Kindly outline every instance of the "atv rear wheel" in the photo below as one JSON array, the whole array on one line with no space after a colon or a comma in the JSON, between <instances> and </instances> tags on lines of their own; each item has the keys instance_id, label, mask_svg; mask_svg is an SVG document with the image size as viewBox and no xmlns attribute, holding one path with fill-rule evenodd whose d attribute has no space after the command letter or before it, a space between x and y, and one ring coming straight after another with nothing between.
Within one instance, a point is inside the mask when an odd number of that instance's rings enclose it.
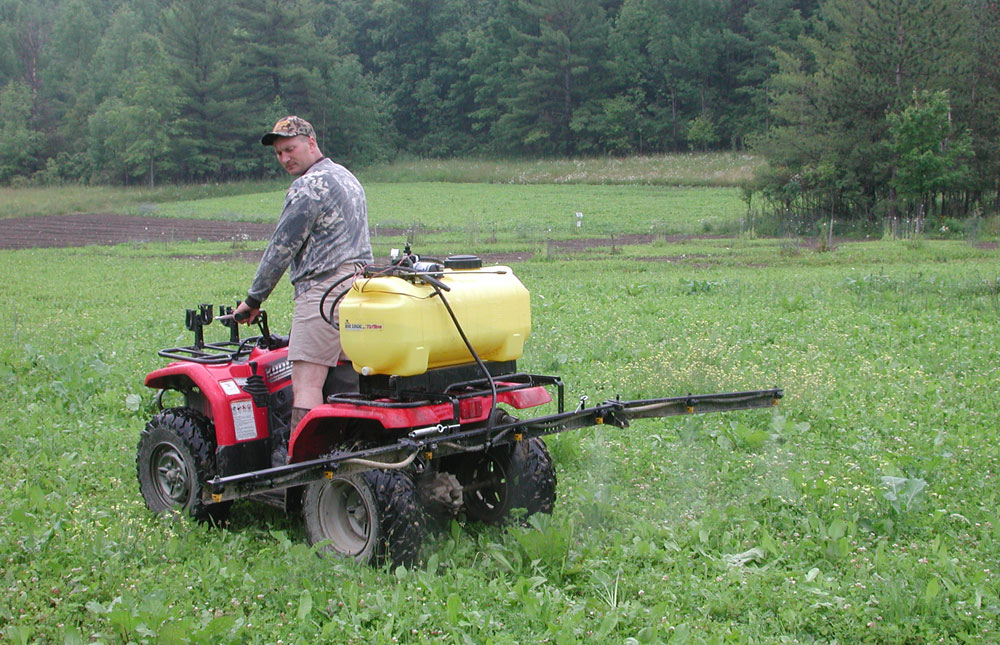
<instances>
[{"instance_id":1,"label":"atv rear wheel","mask_svg":"<svg viewBox=\"0 0 1000 645\"><path fill-rule=\"evenodd\" d=\"M203 483L214 474L212 422L203 415L188 408L172 408L155 415L142 431L137 448L136 464L139 487L148 508L158 514L174 510L184 511L198 521L224 522L229 512L232 502L206 503L202 500Z\"/></svg>"},{"instance_id":2,"label":"atv rear wheel","mask_svg":"<svg viewBox=\"0 0 1000 645\"><path fill-rule=\"evenodd\" d=\"M422 508L417 501L414 483L408 475L398 470L373 470L336 476L329 480L321 480L307 485L303 497L303 518L307 537L311 545L322 543L323 550L341 557L352 558L360 563L378 566L387 561L395 565L410 565L418 558L425 531L425 518Z\"/></svg>"},{"instance_id":3,"label":"atv rear wheel","mask_svg":"<svg viewBox=\"0 0 1000 645\"><path fill-rule=\"evenodd\" d=\"M465 461L459 469L457 475L465 490L464 495L466 513L472 519L493 524L501 524L510 521L513 509L524 509L527 515L552 512L555 500L556 478L552 460L543 441L537 437L523 441L494 447L476 458Z\"/></svg>"}]
</instances>

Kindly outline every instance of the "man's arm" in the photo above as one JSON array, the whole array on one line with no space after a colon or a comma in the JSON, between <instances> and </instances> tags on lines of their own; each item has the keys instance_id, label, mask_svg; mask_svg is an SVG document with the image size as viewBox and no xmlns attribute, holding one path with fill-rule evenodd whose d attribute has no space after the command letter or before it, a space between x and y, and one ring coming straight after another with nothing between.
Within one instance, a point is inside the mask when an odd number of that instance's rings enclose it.
<instances>
[{"instance_id":1,"label":"man's arm","mask_svg":"<svg viewBox=\"0 0 1000 645\"><path fill-rule=\"evenodd\" d=\"M319 200L310 186L300 178L293 183L288 192L279 221L259 264L256 275L248 291L246 302L252 309L258 309L262 303L271 293L286 270L309 236L319 211Z\"/></svg>"}]
</instances>

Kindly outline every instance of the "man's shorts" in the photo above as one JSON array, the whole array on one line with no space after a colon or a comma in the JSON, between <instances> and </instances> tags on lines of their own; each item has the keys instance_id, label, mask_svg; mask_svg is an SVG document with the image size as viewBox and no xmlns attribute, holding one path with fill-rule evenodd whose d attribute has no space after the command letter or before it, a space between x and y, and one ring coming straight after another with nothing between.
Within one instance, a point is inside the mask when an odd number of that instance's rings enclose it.
<instances>
[{"instance_id":1,"label":"man's shorts","mask_svg":"<svg viewBox=\"0 0 1000 645\"><path fill-rule=\"evenodd\" d=\"M320 313L320 302L326 292L335 282L356 272L357 264L348 264L343 266L330 278L314 285L295 299L292 325L290 333L288 358L292 361L304 361L333 367L342 359L348 360L342 351L339 330L323 319ZM348 279L338 286L324 301L324 310L329 317L329 308L339 294L349 289L354 280ZM339 302L332 319L339 324Z\"/></svg>"}]
</instances>

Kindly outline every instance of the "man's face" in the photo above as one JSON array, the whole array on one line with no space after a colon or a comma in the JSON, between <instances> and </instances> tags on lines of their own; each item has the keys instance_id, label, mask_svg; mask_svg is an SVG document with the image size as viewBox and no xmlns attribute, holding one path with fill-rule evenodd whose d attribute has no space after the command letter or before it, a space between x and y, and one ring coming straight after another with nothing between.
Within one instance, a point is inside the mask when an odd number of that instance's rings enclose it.
<instances>
[{"instance_id":1,"label":"man's face","mask_svg":"<svg viewBox=\"0 0 1000 645\"><path fill-rule=\"evenodd\" d=\"M291 137L279 137L275 140L273 145L276 156L280 164L293 176L298 176L302 174L318 160L321 156L314 138L301 135Z\"/></svg>"}]
</instances>

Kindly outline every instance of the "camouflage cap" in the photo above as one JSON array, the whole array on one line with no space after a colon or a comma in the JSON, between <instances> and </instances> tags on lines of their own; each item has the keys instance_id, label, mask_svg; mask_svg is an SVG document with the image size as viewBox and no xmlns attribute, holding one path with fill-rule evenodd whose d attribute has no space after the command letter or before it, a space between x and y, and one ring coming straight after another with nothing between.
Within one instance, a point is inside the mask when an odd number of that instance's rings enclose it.
<instances>
[{"instance_id":1,"label":"camouflage cap","mask_svg":"<svg viewBox=\"0 0 1000 645\"><path fill-rule=\"evenodd\" d=\"M266 146L272 145L275 139L279 137L291 137L299 135L303 135L315 138L315 132L312 126L308 121L296 116L286 116L276 122L271 132L264 135L261 139L261 143Z\"/></svg>"}]
</instances>

